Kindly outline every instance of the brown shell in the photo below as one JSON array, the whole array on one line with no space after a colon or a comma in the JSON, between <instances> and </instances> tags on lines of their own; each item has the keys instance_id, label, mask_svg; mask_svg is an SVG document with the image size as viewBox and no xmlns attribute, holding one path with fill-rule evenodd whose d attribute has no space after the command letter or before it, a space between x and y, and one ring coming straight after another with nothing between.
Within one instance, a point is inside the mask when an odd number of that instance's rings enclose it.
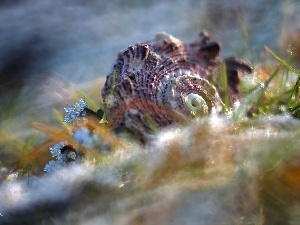
<instances>
[{"instance_id":1,"label":"brown shell","mask_svg":"<svg viewBox=\"0 0 300 225\"><path fill-rule=\"evenodd\" d=\"M151 40L131 46L123 52L119 53L116 63L114 64L112 72L107 77L106 82L102 90L102 96L104 104L104 109L108 123L112 128L116 128L124 126L145 137L146 136L153 133L157 128L163 127L175 123L183 123L197 116L202 116L211 113L217 113L222 111L223 105L215 86L213 84L217 79L217 71L223 61L219 56L220 50L220 44L214 41L206 32L202 32L195 41L188 43L184 43L170 35L165 33L158 34ZM238 92L234 93L237 88L238 83L233 78L234 84L228 86L233 89L232 94L233 100L238 98ZM239 66L229 60L233 66L233 71L238 75ZM251 68L245 63L247 69Z\"/></svg>"}]
</instances>

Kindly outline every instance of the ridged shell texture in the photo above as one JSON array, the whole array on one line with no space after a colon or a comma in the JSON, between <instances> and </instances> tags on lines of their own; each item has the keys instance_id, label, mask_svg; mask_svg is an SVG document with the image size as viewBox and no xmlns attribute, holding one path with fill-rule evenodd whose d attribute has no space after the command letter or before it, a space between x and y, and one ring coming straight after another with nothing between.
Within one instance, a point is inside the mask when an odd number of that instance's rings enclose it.
<instances>
[{"instance_id":1,"label":"ridged shell texture","mask_svg":"<svg viewBox=\"0 0 300 225\"><path fill-rule=\"evenodd\" d=\"M204 116L208 114L221 112L223 108L223 104L220 98L215 85L212 84L216 79L218 69L223 61L219 58L220 44L214 41L206 32L202 32L195 41L189 43L185 43L166 33L162 33L158 34L151 40L128 47L124 52L119 53L116 63L114 64L112 72L108 75L104 86L102 90L102 96L104 104L104 109L108 123L112 128L125 127L143 136L153 134L156 129L175 123L184 123L195 117Z\"/></svg>"}]
</instances>

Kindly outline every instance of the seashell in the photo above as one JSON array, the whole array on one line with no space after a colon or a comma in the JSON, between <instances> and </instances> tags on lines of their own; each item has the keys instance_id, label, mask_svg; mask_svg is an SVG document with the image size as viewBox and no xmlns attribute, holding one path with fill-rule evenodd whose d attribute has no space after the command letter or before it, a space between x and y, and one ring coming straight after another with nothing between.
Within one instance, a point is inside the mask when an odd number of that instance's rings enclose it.
<instances>
[{"instance_id":1,"label":"seashell","mask_svg":"<svg viewBox=\"0 0 300 225\"><path fill-rule=\"evenodd\" d=\"M167 33L159 33L151 40L128 47L124 52L119 53L118 57L113 67L112 72L108 75L104 86L102 90L102 95L104 106L104 111L109 125L113 128L125 127L131 130L145 138L154 133L156 129L167 126L174 123L185 123L196 117L203 116L213 113L218 113L222 112L224 105L217 90L218 86L216 82L218 78L218 70L223 63L230 65L227 69L230 95L232 102L238 99L238 93L239 73L249 72L253 71L250 65L246 60L235 58L231 58L224 60L219 57L221 47L219 43L215 42L206 32L201 32L197 39L189 43L185 43Z\"/></svg>"}]
</instances>

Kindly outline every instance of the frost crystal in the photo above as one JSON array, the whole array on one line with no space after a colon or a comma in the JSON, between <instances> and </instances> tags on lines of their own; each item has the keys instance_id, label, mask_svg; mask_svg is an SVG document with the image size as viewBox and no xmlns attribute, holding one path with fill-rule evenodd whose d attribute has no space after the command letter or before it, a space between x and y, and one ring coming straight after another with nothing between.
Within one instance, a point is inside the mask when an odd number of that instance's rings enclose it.
<instances>
[{"instance_id":1,"label":"frost crystal","mask_svg":"<svg viewBox=\"0 0 300 225\"><path fill-rule=\"evenodd\" d=\"M67 104L65 108L64 107L65 113L65 117L63 122L67 123L71 123L76 120L79 120L81 116L82 117L86 115L85 107L86 109L88 106L86 102L82 97L78 102L76 102L74 106L71 106Z\"/></svg>"},{"instance_id":2,"label":"frost crystal","mask_svg":"<svg viewBox=\"0 0 300 225\"><path fill-rule=\"evenodd\" d=\"M44 168L44 171L50 173L57 170L60 170L65 164L74 162L80 160L83 155L82 152L75 150L72 146L67 143L63 141L60 141L49 148L52 155L52 157L57 158L54 160L52 160L47 163ZM65 111L65 117L63 122L67 123L71 123L77 120L79 120L86 116L86 110L84 109L88 108L88 106L86 102L82 97L78 102L76 102L74 106L66 105L64 109ZM75 136L79 141L83 143L86 138L89 134L88 129L87 131L76 133Z\"/></svg>"},{"instance_id":3,"label":"frost crystal","mask_svg":"<svg viewBox=\"0 0 300 225\"><path fill-rule=\"evenodd\" d=\"M67 145L65 142L59 142L50 147L50 151L52 155L52 157L55 157L56 159L57 160L52 160L48 162L44 168L44 171L50 173L55 171L61 169L64 163L61 150Z\"/></svg>"},{"instance_id":4,"label":"frost crystal","mask_svg":"<svg viewBox=\"0 0 300 225\"><path fill-rule=\"evenodd\" d=\"M57 158L54 160L52 160L48 162L44 168L44 171L48 173L50 173L59 170L65 165L69 163L72 163L79 160L77 159L80 159L80 153L79 153L71 146L64 142L59 142L54 145L50 147L50 151L52 155L52 157Z\"/></svg>"},{"instance_id":5,"label":"frost crystal","mask_svg":"<svg viewBox=\"0 0 300 225\"><path fill-rule=\"evenodd\" d=\"M45 165L44 170L45 172L49 173L59 170L63 167L63 162L61 161L52 160L50 161Z\"/></svg>"},{"instance_id":6,"label":"frost crystal","mask_svg":"<svg viewBox=\"0 0 300 225\"><path fill-rule=\"evenodd\" d=\"M50 151L52 155L52 157L56 157L58 158L61 153L61 149L66 146L66 143L62 142L59 142L54 145L50 147Z\"/></svg>"}]
</instances>

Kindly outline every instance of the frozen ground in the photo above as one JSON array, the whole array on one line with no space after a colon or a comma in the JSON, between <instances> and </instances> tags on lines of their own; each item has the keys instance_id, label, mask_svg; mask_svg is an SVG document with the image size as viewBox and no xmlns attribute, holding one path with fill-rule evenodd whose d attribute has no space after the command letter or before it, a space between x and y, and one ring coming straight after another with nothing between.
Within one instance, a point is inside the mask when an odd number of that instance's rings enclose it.
<instances>
[{"instance_id":1,"label":"frozen ground","mask_svg":"<svg viewBox=\"0 0 300 225\"><path fill-rule=\"evenodd\" d=\"M299 220L299 191L293 191L299 189L298 175L290 171L299 171L299 142L300 122L285 116L268 117L253 121L242 121L238 123L222 117L214 117L200 120L186 128L175 128L160 133L154 142L144 147L132 146L117 150L103 159L101 163L96 165L91 162L76 165L39 177L33 177L20 181L8 181L0 185L0 224L130 224L276 224L297 224Z\"/></svg>"}]
</instances>

